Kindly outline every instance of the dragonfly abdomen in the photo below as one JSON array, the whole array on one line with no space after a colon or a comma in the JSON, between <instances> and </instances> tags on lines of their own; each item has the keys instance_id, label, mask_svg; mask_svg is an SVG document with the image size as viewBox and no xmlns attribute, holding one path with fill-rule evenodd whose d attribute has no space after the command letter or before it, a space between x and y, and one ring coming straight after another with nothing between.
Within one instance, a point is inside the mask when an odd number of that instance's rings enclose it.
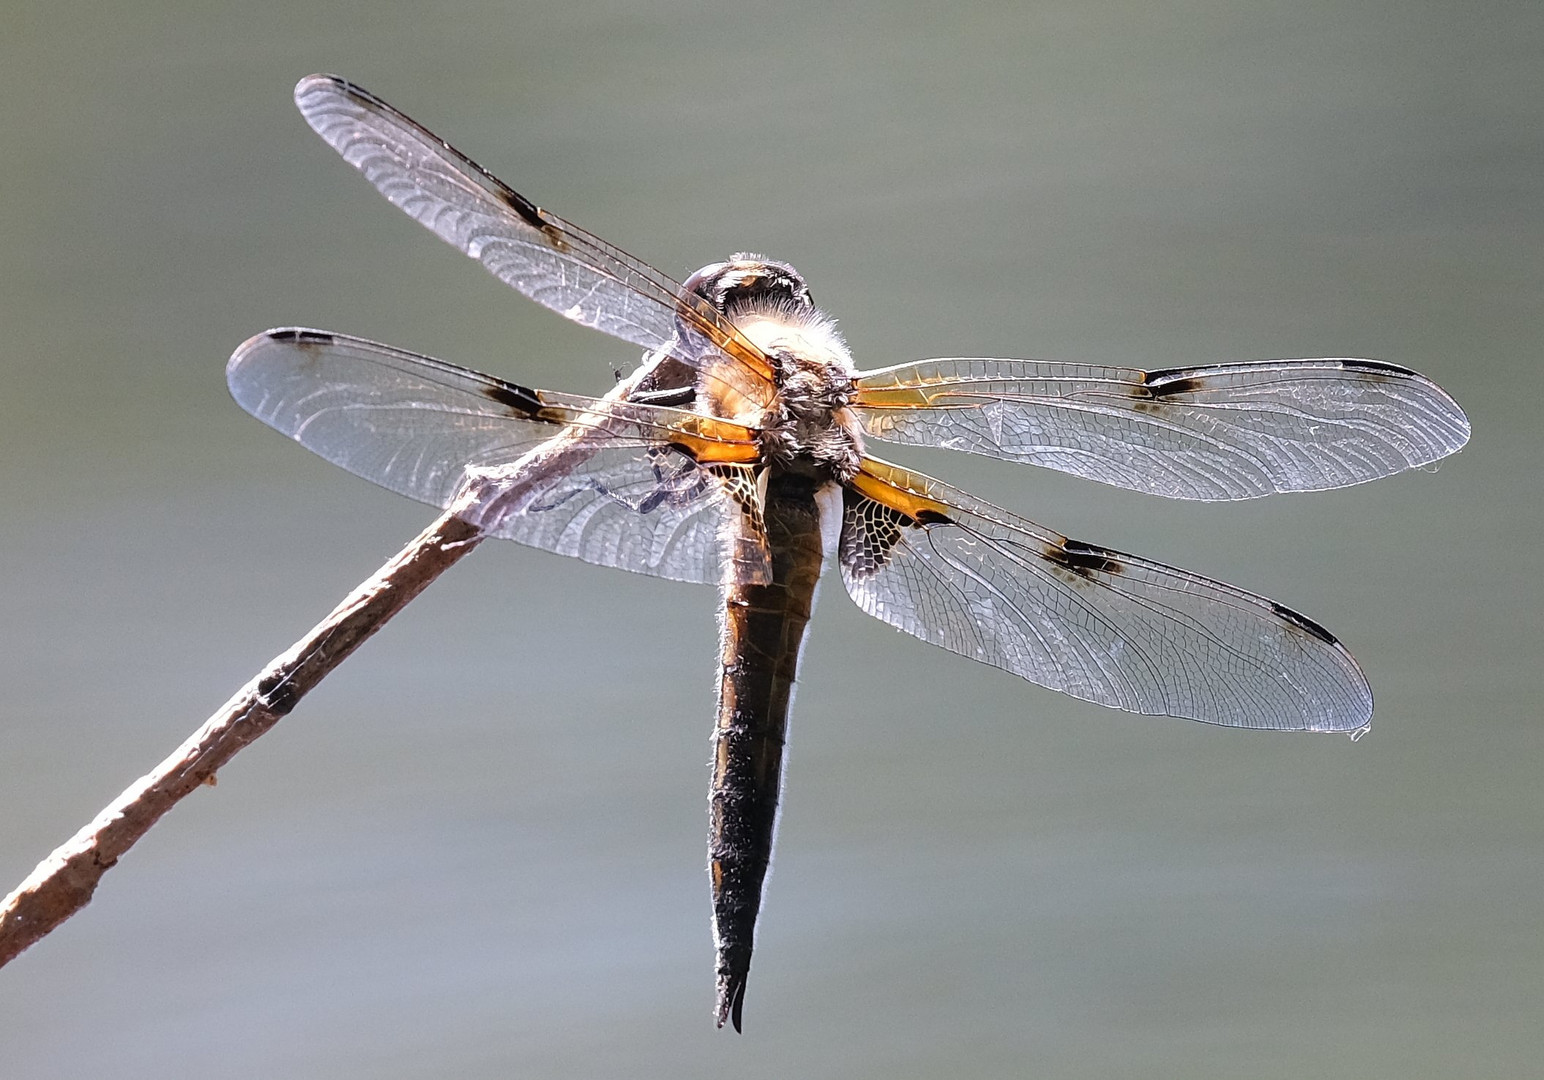
<instances>
[{"instance_id":1,"label":"dragonfly abdomen","mask_svg":"<svg viewBox=\"0 0 1544 1080\"><path fill-rule=\"evenodd\" d=\"M772 581L768 584L726 586L722 624L721 677L710 798L710 859L717 968L717 1022L741 1029L741 1010L764 881L771 856L779 796L786 725L801 647L823 561L821 518L814 480L774 470L768 481L764 508L766 535L772 558Z\"/></svg>"}]
</instances>

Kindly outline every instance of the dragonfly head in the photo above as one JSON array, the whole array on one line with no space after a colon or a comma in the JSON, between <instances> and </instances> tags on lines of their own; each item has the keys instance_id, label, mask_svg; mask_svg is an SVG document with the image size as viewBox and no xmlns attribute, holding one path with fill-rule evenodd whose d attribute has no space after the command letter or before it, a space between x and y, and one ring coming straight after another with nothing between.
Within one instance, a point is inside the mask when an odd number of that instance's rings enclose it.
<instances>
[{"instance_id":1,"label":"dragonfly head","mask_svg":"<svg viewBox=\"0 0 1544 1080\"><path fill-rule=\"evenodd\" d=\"M710 264L693 273L684 284L685 289L702 297L720 311L731 316L744 311L780 311L792 313L813 310L813 303L807 283L791 265L751 253L736 253L729 261Z\"/></svg>"}]
</instances>

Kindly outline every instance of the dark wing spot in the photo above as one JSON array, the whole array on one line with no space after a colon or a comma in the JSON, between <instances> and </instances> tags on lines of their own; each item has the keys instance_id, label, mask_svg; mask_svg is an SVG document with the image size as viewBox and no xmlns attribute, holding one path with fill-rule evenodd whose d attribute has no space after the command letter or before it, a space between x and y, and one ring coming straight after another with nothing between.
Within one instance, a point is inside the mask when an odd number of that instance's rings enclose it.
<instances>
[{"instance_id":1,"label":"dark wing spot","mask_svg":"<svg viewBox=\"0 0 1544 1080\"><path fill-rule=\"evenodd\" d=\"M1337 645L1338 641L1328 630L1305 616L1273 601L1271 605L1273 613L1286 622L1328 645Z\"/></svg>"},{"instance_id":2,"label":"dark wing spot","mask_svg":"<svg viewBox=\"0 0 1544 1080\"><path fill-rule=\"evenodd\" d=\"M1079 541L1068 539L1058 546L1048 546L1042 553L1047 560L1067 571L1087 580L1092 580L1095 573L1118 575L1125 571L1115 552Z\"/></svg>"},{"instance_id":3,"label":"dark wing spot","mask_svg":"<svg viewBox=\"0 0 1544 1080\"><path fill-rule=\"evenodd\" d=\"M892 550L903 540L903 530L918 526L917 520L848 488L844 488L844 519L839 546L839 560L847 576L856 581L866 580L880 572L890 561Z\"/></svg>"},{"instance_id":4,"label":"dark wing spot","mask_svg":"<svg viewBox=\"0 0 1544 1080\"><path fill-rule=\"evenodd\" d=\"M522 195L507 186L485 170L480 170L496 184L495 189L501 200L529 225L543 234L551 246L559 251L567 251L569 246L558 227L548 220L539 207Z\"/></svg>"},{"instance_id":5,"label":"dark wing spot","mask_svg":"<svg viewBox=\"0 0 1544 1080\"><path fill-rule=\"evenodd\" d=\"M1170 371L1155 371L1148 373L1144 382L1138 389L1145 391L1134 396L1158 400L1169 397L1200 392L1208 388L1205 376L1183 375Z\"/></svg>"},{"instance_id":6,"label":"dark wing spot","mask_svg":"<svg viewBox=\"0 0 1544 1080\"><path fill-rule=\"evenodd\" d=\"M333 346L336 341L335 335L329 332L299 328L271 331L268 336L273 341L294 345L303 348L311 346Z\"/></svg>"},{"instance_id":7,"label":"dark wing spot","mask_svg":"<svg viewBox=\"0 0 1544 1080\"><path fill-rule=\"evenodd\" d=\"M523 418L534 416L545 407L536 391L510 383L495 381L484 387L482 392L485 397L509 409L511 415Z\"/></svg>"},{"instance_id":8,"label":"dark wing spot","mask_svg":"<svg viewBox=\"0 0 1544 1080\"><path fill-rule=\"evenodd\" d=\"M1412 378L1420 379L1420 375L1412 370L1398 365L1372 360L1356 360L1342 364L1344 369L1354 373L1365 381L1374 383L1407 381Z\"/></svg>"},{"instance_id":9,"label":"dark wing spot","mask_svg":"<svg viewBox=\"0 0 1544 1080\"><path fill-rule=\"evenodd\" d=\"M934 511L925 509L918 512L916 521L923 525L935 525L952 524L952 519L941 513Z\"/></svg>"},{"instance_id":10,"label":"dark wing spot","mask_svg":"<svg viewBox=\"0 0 1544 1080\"><path fill-rule=\"evenodd\" d=\"M1181 368L1144 372L1142 381L1129 386L1128 391L1134 402L1133 408L1138 412L1151 414L1164 412L1168 406L1165 399L1198 392L1207 388L1205 377L1184 374Z\"/></svg>"},{"instance_id":11,"label":"dark wing spot","mask_svg":"<svg viewBox=\"0 0 1544 1080\"><path fill-rule=\"evenodd\" d=\"M504 185L499 191L500 198L524 220L534 228L543 229L548 223L542 218L539 208L528 199Z\"/></svg>"}]
</instances>

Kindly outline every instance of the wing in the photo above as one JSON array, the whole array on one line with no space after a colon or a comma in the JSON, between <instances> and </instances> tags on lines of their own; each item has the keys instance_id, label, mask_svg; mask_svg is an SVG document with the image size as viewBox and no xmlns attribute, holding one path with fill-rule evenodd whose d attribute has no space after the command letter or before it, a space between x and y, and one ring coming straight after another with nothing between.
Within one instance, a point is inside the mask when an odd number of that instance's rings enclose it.
<instances>
[{"instance_id":1,"label":"wing","mask_svg":"<svg viewBox=\"0 0 1544 1080\"><path fill-rule=\"evenodd\" d=\"M365 90L333 75L312 75L297 83L294 100L308 124L392 203L525 296L571 320L650 350L662 349L695 368L712 368L712 376L764 407L773 396L772 363L717 310L661 272L536 205L421 125ZM726 355L734 364L716 361Z\"/></svg>"},{"instance_id":2,"label":"wing","mask_svg":"<svg viewBox=\"0 0 1544 1080\"><path fill-rule=\"evenodd\" d=\"M1272 601L1185 571L1063 537L930 478L867 458L846 492L839 556L847 589L862 610L918 638L1081 699L1137 713L1183 717L1226 726L1289 730L1357 732L1369 724L1372 693L1356 662L1332 635L1312 621Z\"/></svg>"},{"instance_id":3,"label":"wing","mask_svg":"<svg viewBox=\"0 0 1544 1080\"><path fill-rule=\"evenodd\" d=\"M611 399L593 399L534 390L385 345L340 334L294 328L268 331L242 344L229 360L226 379L240 406L332 463L395 492L444 508L462 491L468 472L504 479L499 507L477 520L489 533L594 563L677 580L719 584L726 563L732 562L741 581L765 576L765 550L727 549L725 537L747 533L730 527L746 516L753 536L761 536L755 469L760 454L751 429L699 414Z\"/></svg>"},{"instance_id":4,"label":"wing","mask_svg":"<svg viewBox=\"0 0 1544 1080\"><path fill-rule=\"evenodd\" d=\"M869 436L893 442L951 448L1047 467L1116 486L1166 497L1203 500L1245 499L1278 492L1318 490L1352 485L1436 461L1461 448L1469 440L1469 420L1456 402L1434 383L1403 367L1356 359L1279 360L1154 371L1025 360L955 358L927 360L859 375L853 405Z\"/></svg>"}]
</instances>

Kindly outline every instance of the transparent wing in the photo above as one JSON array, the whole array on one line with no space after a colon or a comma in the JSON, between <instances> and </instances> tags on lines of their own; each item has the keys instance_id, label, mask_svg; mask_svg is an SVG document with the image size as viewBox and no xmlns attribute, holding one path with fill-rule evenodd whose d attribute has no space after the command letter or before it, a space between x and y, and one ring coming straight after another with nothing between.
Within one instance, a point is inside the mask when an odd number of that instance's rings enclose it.
<instances>
[{"instance_id":1,"label":"transparent wing","mask_svg":"<svg viewBox=\"0 0 1544 1080\"><path fill-rule=\"evenodd\" d=\"M1469 440L1469 419L1441 388L1413 371L1379 362L1353 359L1279 360L1153 371L1026 360L950 358L928 360L861 374L856 381L855 409L869 435L892 442L950 448L1048 467L1115 486L1168 497L1203 500L1245 499L1277 492L1318 490L1352 485L1436 461L1461 448Z\"/></svg>"},{"instance_id":2,"label":"transparent wing","mask_svg":"<svg viewBox=\"0 0 1544 1080\"><path fill-rule=\"evenodd\" d=\"M457 498L470 470L486 477L506 477L498 503L480 521L490 533L586 561L677 580L718 583L729 560L753 581L760 570L744 568L756 555L726 548L727 527L750 514L754 535L760 535L753 466L757 452L751 431L731 423L673 409L538 391L365 339L307 329L282 329L255 336L236 350L226 367L230 390L241 407L324 458L385 488L442 508Z\"/></svg>"},{"instance_id":3,"label":"transparent wing","mask_svg":"<svg viewBox=\"0 0 1544 1080\"><path fill-rule=\"evenodd\" d=\"M1179 569L1069 539L919 474L869 459L847 490L839 555L847 589L862 610L916 637L1078 698L1135 713L1178 716L1228 726L1285 730L1357 732L1368 724L1372 711L1371 689L1351 655L1324 628L1273 601Z\"/></svg>"},{"instance_id":4,"label":"transparent wing","mask_svg":"<svg viewBox=\"0 0 1544 1080\"><path fill-rule=\"evenodd\" d=\"M694 368L712 367L714 376L761 405L771 401L771 363L730 322L702 298L683 292L679 284L661 272L536 205L421 125L365 90L333 75L310 75L295 88L296 105L313 129L392 203L525 296L575 322L651 350L663 349ZM716 361L727 355L736 366Z\"/></svg>"}]
</instances>

